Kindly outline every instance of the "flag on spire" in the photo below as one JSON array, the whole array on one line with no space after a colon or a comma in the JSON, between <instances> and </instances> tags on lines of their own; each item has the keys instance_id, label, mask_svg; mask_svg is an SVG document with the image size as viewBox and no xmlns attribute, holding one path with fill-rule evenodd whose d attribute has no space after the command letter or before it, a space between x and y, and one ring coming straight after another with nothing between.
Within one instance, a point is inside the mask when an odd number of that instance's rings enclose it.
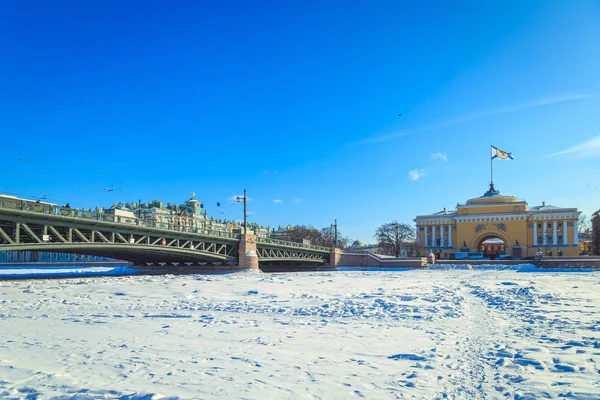
<instances>
[{"instance_id":1,"label":"flag on spire","mask_svg":"<svg viewBox=\"0 0 600 400\"><path fill-rule=\"evenodd\" d=\"M511 153L501 150L493 146L491 146L491 158L492 160L496 159L505 160L513 160L514 158Z\"/></svg>"}]
</instances>

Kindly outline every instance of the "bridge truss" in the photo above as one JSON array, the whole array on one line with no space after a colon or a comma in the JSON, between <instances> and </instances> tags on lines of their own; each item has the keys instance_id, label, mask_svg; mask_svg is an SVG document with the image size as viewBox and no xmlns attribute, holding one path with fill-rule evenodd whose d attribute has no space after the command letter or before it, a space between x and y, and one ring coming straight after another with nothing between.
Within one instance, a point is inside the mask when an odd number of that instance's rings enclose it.
<instances>
[{"instance_id":1,"label":"bridge truss","mask_svg":"<svg viewBox=\"0 0 600 400\"><path fill-rule=\"evenodd\" d=\"M167 262L237 262L238 240L234 237L218 237L189 232L162 229L100 221L36 213L24 211L0 209L0 251L37 251L73 253L109 257L131 261L137 264Z\"/></svg>"},{"instance_id":2,"label":"bridge truss","mask_svg":"<svg viewBox=\"0 0 600 400\"><path fill-rule=\"evenodd\" d=\"M259 245L257 248L257 254L260 262L263 263L267 262L271 263L276 262L312 263L318 263L320 264L329 263L330 252L320 251L310 251L306 249L275 247L262 247L265 245Z\"/></svg>"}]
</instances>

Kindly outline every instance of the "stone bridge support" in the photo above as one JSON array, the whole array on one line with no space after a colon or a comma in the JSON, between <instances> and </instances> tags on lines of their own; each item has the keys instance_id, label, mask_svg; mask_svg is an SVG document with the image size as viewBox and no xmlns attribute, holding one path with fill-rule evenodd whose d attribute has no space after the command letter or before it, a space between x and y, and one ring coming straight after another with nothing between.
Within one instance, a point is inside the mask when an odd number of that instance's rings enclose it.
<instances>
[{"instance_id":1,"label":"stone bridge support","mask_svg":"<svg viewBox=\"0 0 600 400\"><path fill-rule=\"evenodd\" d=\"M339 266L340 260L341 260L342 250L338 248L333 248L331 249L330 258L330 265L331 267L335 267Z\"/></svg>"},{"instance_id":2,"label":"stone bridge support","mask_svg":"<svg viewBox=\"0 0 600 400\"><path fill-rule=\"evenodd\" d=\"M256 244L257 236L252 234L240 234L239 253L239 265L238 263L240 269L258 269L259 267L258 259L257 248Z\"/></svg>"}]
</instances>

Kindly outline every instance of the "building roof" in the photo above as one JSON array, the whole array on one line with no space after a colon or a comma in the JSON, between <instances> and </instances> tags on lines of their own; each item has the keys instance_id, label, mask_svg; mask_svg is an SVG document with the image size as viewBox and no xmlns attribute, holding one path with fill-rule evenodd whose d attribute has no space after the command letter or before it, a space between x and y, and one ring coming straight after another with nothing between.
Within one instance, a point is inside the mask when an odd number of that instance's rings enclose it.
<instances>
[{"instance_id":1,"label":"building roof","mask_svg":"<svg viewBox=\"0 0 600 400\"><path fill-rule=\"evenodd\" d=\"M535 206L528 208L528 211L539 211L554 210L561 209L561 207L553 206L554 205L549 205L541 204L543 205Z\"/></svg>"},{"instance_id":2,"label":"building roof","mask_svg":"<svg viewBox=\"0 0 600 400\"><path fill-rule=\"evenodd\" d=\"M573 211L577 209L575 208L567 208L550 205L548 205L544 202L542 202L542 205L536 206L531 207L526 210L529 211L536 212L553 211L557 211L564 210Z\"/></svg>"},{"instance_id":3,"label":"building roof","mask_svg":"<svg viewBox=\"0 0 600 400\"><path fill-rule=\"evenodd\" d=\"M452 217L456 216L466 208L475 207L484 209L491 206L495 207L499 206L505 208L510 207L511 211L515 212L513 206L518 206L517 213L528 212L577 212L577 208L569 208L559 207L551 205L546 205L544 201L541 206L535 206L527 208L527 203L523 200L519 200L517 197L501 194L499 190L495 189L493 184L490 184L490 189L481 196L469 200L463 204L458 203L455 210L448 210L444 209L435 213L422 215L417 216L417 219L429 219L437 217Z\"/></svg>"},{"instance_id":4,"label":"building roof","mask_svg":"<svg viewBox=\"0 0 600 400\"><path fill-rule=\"evenodd\" d=\"M502 195L499 190L495 189L493 184L491 182L489 190L479 197L468 200L465 205L460 206L467 206L475 204L483 204L487 205L498 204L517 203L520 201L515 196Z\"/></svg>"},{"instance_id":5,"label":"building roof","mask_svg":"<svg viewBox=\"0 0 600 400\"><path fill-rule=\"evenodd\" d=\"M492 237L487 239L481 244L487 244L491 245L500 244L504 244L504 242L502 239L494 237Z\"/></svg>"},{"instance_id":6,"label":"building roof","mask_svg":"<svg viewBox=\"0 0 600 400\"><path fill-rule=\"evenodd\" d=\"M457 213L457 212L453 210L449 211L444 208L443 210L429 215L433 216L448 215L456 215Z\"/></svg>"}]
</instances>

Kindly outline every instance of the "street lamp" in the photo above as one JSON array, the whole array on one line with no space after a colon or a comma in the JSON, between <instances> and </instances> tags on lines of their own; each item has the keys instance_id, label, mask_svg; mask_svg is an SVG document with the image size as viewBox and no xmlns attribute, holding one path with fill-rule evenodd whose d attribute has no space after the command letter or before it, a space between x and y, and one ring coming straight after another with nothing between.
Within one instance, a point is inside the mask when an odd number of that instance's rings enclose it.
<instances>
[{"instance_id":1,"label":"street lamp","mask_svg":"<svg viewBox=\"0 0 600 400\"><path fill-rule=\"evenodd\" d=\"M334 222L334 224L330 226L334 229L334 238L333 247L336 248L337 246L337 219L335 219Z\"/></svg>"},{"instance_id":2,"label":"street lamp","mask_svg":"<svg viewBox=\"0 0 600 400\"><path fill-rule=\"evenodd\" d=\"M244 230L244 235L246 235L247 229L247 202L246 189L244 189L244 193L243 197L241 197L237 196L236 199L238 201L243 200L244 208L244 226L243 224Z\"/></svg>"}]
</instances>

